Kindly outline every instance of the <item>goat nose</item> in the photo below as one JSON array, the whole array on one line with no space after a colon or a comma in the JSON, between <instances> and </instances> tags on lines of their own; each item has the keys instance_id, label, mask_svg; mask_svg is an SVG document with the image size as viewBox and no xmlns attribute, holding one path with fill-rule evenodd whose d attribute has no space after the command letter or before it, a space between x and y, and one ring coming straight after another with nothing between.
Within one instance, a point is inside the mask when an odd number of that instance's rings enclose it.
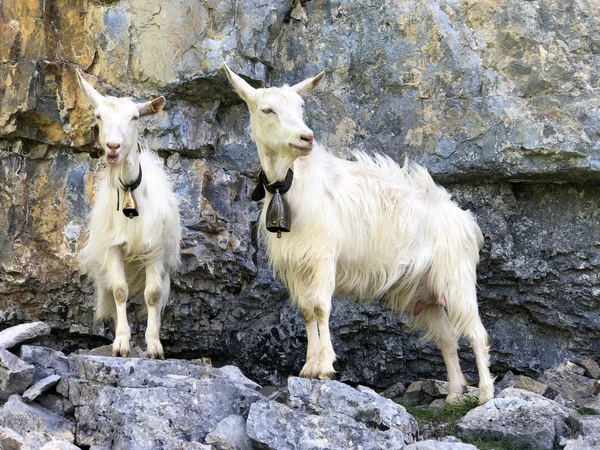
<instances>
[{"instance_id":1,"label":"goat nose","mask_svg":"<svg viewBox=\"0 0 600 450\"><path fill-rule=\"evenodd\" d=\"M314 135L311 133L305 133L300 136L301 140L308 142L310 144L314 143L313 142Z\"/></svg>"},{"instance_id":2,"label":"goat nose","mask_svg":"<svg viewBox=\"0 0 600 450\"><path fill-rule=\"evenodd\" d=\"M120 148L121 145L119 143L113 142L107 142L106 144L108 148L109 148L114 151Z\"/></svg>"}]
</instances>

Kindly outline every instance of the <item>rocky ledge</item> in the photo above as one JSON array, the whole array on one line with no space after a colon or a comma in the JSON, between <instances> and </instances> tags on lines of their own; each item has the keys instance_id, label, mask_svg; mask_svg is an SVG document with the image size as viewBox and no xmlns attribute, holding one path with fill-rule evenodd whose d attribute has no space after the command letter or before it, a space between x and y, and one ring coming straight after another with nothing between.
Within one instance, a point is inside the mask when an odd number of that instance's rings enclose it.
<instances>
[{"instance_id":1,"label":"rocky ledge","mask_svg":"<svg viewBox=\"0 0 600 450\"><path fill-rule=\"evenodd\" d=\"M497 396L484 405L472 409L450 428L446 422L435 429L426 424L420 425L402 404L414 411L445 408L441 399L446 393L447 383L435 380L418 381L409 386L397 385L380 394L367 387L354 387L335 381L310 380L290 377L283 387L262 387L248 378L235 366L213 367L208 360L150 360L143 358L115 358L103 355L111 348L100 348L84 354L73 353L67 356L59 351L29 343L49 331L42 323L11 328L0 333L0 425L0 449L137 449L222 450L245 449L351 449L474 450L476 440L509 442L515 448L549 449L562 448L569 450L598 448L600 437L598 366L594 361L567 362L541 375L537 380L509 373L499 382ZM143 357L143 351L132 352Z\"/></svg>"}]
</instances>

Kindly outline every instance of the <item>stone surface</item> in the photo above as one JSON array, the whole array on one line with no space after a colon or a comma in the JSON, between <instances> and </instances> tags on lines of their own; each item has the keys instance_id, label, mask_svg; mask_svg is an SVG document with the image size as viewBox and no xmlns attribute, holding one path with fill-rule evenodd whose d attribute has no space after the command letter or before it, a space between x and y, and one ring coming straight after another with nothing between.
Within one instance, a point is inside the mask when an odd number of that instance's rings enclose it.
<instances>
[{"instance_id":1,"label":"stone surface","mask_svg":"<svg viewBox=\"0 0 600 450\"><path fill-rule=\"evenodd\" d=\"M169 98L165 112L141 121L142 135L162 155L183 201L183 265L173 281L171 299L163 317L162 342L169 357L211 356L219 364L234 364L262 384L278 384L287 375L300 373L306 350L304 324L280 283L274 280L253 231L258 207L247 199L259 161L246 129L248 116L219 68L223 58L255 86L296 82L327 69L325 86L307 100L308 120L318 139L344 158L354 149L383 152L400 162L405 155L424 164L450 190L461 205L474 211L485 237L478 274L479 309L490 336L493 373L511 370L532 377L566 359L596 358L600 351L600 315L597 310L600 256L597 231L600 227L599 115L599 13L594 4L553 0L405 1L378 0L307 2L286 0L248 1L135 0L50 2L31 0L4 0L0 21L0 328L44 319L54 330L44 344L67 351L109 343L115 334L110 324L93 324L93 290L79 270L75 258L99 167L93 136L93 116L77 92L74 67L85 69L102 92L144 99L161 93ZM399 381L446 377L441 353L409 332L405 321L376 303L366 306L342 299L334 303L331 320L339 380L385 388ZM130 300L129 317L135 342L143 346L144 322L139 298ZM460 359L469 379L477 378L472 353L464 345Z\"/></svg>"},{"instance_id":2,"label":"stone surface","mask_svg":"<svg viewBox=\"0 0 600 450\"><path fill-rule=\"evenodd\" d=\"M215 429L208 433L205 439L206 443L216 450L252 450L252 445L246 431L246 421L243 416L235 415L231 415L222 420Z\"/></svg>"},{"instance_id":3,"label":"stone surface","mask_svg":"<svg viewBox=\"0 0 600 450\"><path fill-rule=\"evenodd\" d=\"M414 418L408 413L404 407L387 399L382 397L374 391L365 387L354 389L345 384L335 381L308 380L304 378L290 377L288 381L289 405L297 409L302 408L317 414L340 415L350 417L371 427L400 430L404 436L404 440L407 444L416 441L418 434L418 426Z\"/></svg>"},{"instance_id":4,"label":"stone surface","mask_svg":"<svg viewBox=\"0 0 600 450\"><path fill-rule=\"evenodd\" d=\"M68 440L63 438L57 437L45 432L33 431L26 434L25 447L27 449L54 450L79 450L80 448Z\"/></svg>"},{"instance_id":5,"label":"stone surface","mask_svg":"<svg viewBox=\"0 0 600 450\"><path fill-rule=\"evenodd\" d=\"M584 359L586 360L576 361L576 364L583 368L585 370L584 375L594 379L598 379L600 372L600 367L596 361L589 359Z\"/></svg>"},{"instance_id":6,"label":"stone surface","mask_svg":"<svg viewBox=\"0 0 600 450\"><path fill-rule=\"evenodd\" d=\"M411 405L422 403L426 400L424 392L422 388L423 384L423 380L419 380L411 383L406 389L403 395L402 399L406 404Z\"/></svg>"},{"instance_id":7,"label":"stone surface","mask_svg":"<svg viewBox=\"0 0 600 450\"><path fill-rule=\"evenodd\" d=\"M516 380L513 387L526 390L544 396L549 389L549 386L545 384L526 376L519 376Z\"/></svg>"},{"instance_id":8,"label":"stone surface","mask_svg":"<svg viewBox=\"0 0 600 450\"><path fill-rule=\"evenodd\" d=\"M365 387L354 388L335 381L310 380L302 378L290 377L288 381L287 398L280 398L285 404L272 400L265 400L252 404L247 422L248 434L253 443L261 448L326 449L362 448L367 449L388 448L401 449L407 444L416 441L418 434L418 426L414 418L401 406Z\"/></svg>"},{"instance_id":9,"label":"stone surface","mask_svg":"<svg viewBox=\"0 0 600 450\"><path fill-rule=\"evenodd\" d=\"M381 396L392 399L398 397L402 396L406 390L404 383L400 382L398 382L388 388L380 393Z\"/></svg>"},{"instance_id":10,"label":"stone surface","mask_svg":"<svg viewBox=\"0 0 600 450\"><path fill-rule=\"evenodd\" d=\"M52 388L60 381L61 377L60 375L52 375L47 377L40 380L26 390L22 395L23 401L27 402L31 402L37 399L41 395Z\"/></svg>"},{"instance_id":11,"label":"stone surface","mask_svg":"<svg viewBox=\"0 0 600 450\"><path fill-rule=\"evenodd\" d=\"M573 428L577 431L576 438L569 440L565 448L573 450L577 449L580 450L583 448L587 447L592 449L600 447L600 416L577 416L571 416L571 421Z\"/></svg>"},{"instance_id":12,"label":"stone surface","mask_svg":"<svg viewBox=\"0 0 600 450\"><path fill-rule=\"evenodd\" d=\"M0 347L0 400L5 400L14 394L21 394L30 386L33 381L34 367L21 360L11 353Z\"/></svg>"},{"instance_id":13,"label":"stone surface","mask_svg":"<svg viewBox=\"0 0 600 450\"><path fill-rule=\"evenodd\" d=\"M544 372L539 378L540 381L546 384L560 395L568 407L576 407L581 399L593 398L596 393L596 380L586 377L584 369L572 363L568 362L561 364L556 368Z\"/></svg>"},{"instance_id":14,"label":"stone surface","mask_svg":"<svg viewBox=\"0 0 600 450\"><path fill-rule=\"evenodd\" d=\"M74 424L70 421L38 405L24 403L18 395L13 395L8 400L0 409L0 426L12 429L23 435L33 432L51 436L58 439L66 440L72 444L74 441ZM31 437L38 441L39 437Z\"/></svg>"},{"instance_id":15,"label":"stone surface","mask_svg":"<svg viewBox=\"0 0 600 450\"><path fill-rule=\"evenodd\" d=\"M229 378L226 373L212 367L176 360L159 361L143 359L126 359L96 356L74 355L70 360L71 368L75 375L69 379L69 400L74 404L74 415L77 425L77 438L80 445L100 445L131 449L147 449L158 445L167 448L176 448L187 442L203 443L206 436L218 427L222 421L232 415L247 415L250 404L262 398L258 392Z\"/></svg>"},{"instance_id":16,"label":"stone surface","mask_svg":"<svg viewBox=\"0 0 600 450\"><path fill-rule=\"evenodd\" d=\"M341 415L337 417L308 414L273 401L254 403L251 407L247 422L248 433L254 444L262 448L305 450L312 449L324 449L339 450L351 448L362 448L366 450L387 449L405 449L404 434L398 429L389 429L385 431L369 428L365 424L358 422L347 416Z\"/></svg>"},{"instance_id":17,"label":"stone surface","mask_svg":"<svg viewBox=\"0 0 600 450\"><path fill-rule=\"evenodd\" d=\"M22 449L23 445L25 444L25 440L23 436L15 431L9 428L0 427L0 447L3 450L18 450Z\"/></svg>"},{"instance_id":18,"label":"stone surface","mask_svg":"<svg viewBox=\"0 0 600 450\"><path fill-rule=\"evenodd\" d=\"M68 361L64 353L49 348L38 346L23 345L20 350L20 359L34 366L35 370L34 375L34 382L36 382L52 375L61 375L67 373L69 369Z\"/></svg>"},{"instance_id":19,"label":"stone surface","mask_svg":"<svg viewBox=\"0 0 600 450\"><path fill-rule=\"evenodd\" d=\"M426 440L411 444L405 447L405 450L478 450L475 446L470 444L450 442L446 442L434 440Z\"/></svg>"},{"instance_id":20,"label":"stone surface","mask_svg":"<svg viewBox=\"0 0 600 450\"><path fill-rule=\"evenodd\" d=\"M448 394L448 385L449 385L447 381L435 380L423 380L421 385L421 389L424 393L433 398L445 398ZM467 394L478 397L479 393L479 389L471 386L467 386Z\"/></svg>"},{"instance_id":21,"label":"stone surface","mask_svg":"<svg viewBox=\"0 0 600 450\"><path fill-rule=\"evenodd\" d=\"M466 415L455 427L456 436L463 439L468 438L480 438L484 440L498 440L505 439L520 448L546 449L552 450L561 437L570 436L570 424L567 420L570 416L570 410L549 399L528 391L512 388L507 388L496 397L485 404L470 411Z\"/></svg>"},{"instance_id":22,"label":"stone surface","mask_svg":"<svg viewBox=\"0 0 600 450\"><path fill-rule=\"evenodd\" d=\"M9 349L17 345L37 339L50 333L50 327L46 324L42 322L35 322L33 323L28 323L15 326L6 329L0 332L0 348Z\"/></svg>"}]
</instances>

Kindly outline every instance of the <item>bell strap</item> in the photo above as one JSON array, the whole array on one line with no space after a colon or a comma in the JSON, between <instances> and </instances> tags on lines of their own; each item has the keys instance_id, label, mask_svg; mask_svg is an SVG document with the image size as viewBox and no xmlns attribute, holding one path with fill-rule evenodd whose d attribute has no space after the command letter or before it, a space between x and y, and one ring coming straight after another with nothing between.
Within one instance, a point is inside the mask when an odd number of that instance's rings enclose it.
<instances>
[{"instance_id":1,"label":"bell strap","mask_svg":"<svg viewBox=\"0 0 600 450\"><path fill-rule=\"evenodd\" d=\"M129 184L124 183L119 177L120 182L122 187L125 191L129 190L133 191L134 190L141 184L142 178L142 172L141 163L139 163L139 169L138 176L136 180Z\"/></svg>"},{"instance_id":2,"label":"bell strap","mask_svg":"<svg viewBox=\"0 0 600 450\"><path fill-rule=\"evenodd\" d=\"M265 189L272 194L278 192L281 194L285 194L291 187L293 179L293 171L289 168L284 181L269 182L262 168L259 171L257 178L257 184L251 194L251 199L254 201L261 201L265 196Z\"/></svg>"},{"instance_id":3,"label":"bell strap","mask_svg":"<svg viewBox=\"0 0 600 450\"><path fill-rule=\"evenodd\" d=\"M138 176L136 180L129 184L126 184L119 178L122 188L125 191L130 190L132 191L136 189L141 184L142 178L142 172L141 163L139 163L139 169ZM120 200L119 197L119 190L117 187L117 211L119 211Z\"/></svg>"}]
</instances>

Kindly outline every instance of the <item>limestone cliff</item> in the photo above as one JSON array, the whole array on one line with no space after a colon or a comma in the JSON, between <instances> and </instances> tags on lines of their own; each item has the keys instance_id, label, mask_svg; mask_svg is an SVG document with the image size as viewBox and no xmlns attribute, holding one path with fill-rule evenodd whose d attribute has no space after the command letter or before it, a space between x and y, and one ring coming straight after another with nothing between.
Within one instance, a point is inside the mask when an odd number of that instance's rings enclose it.
<instances>
[{"instance_id":1,"label":"limestone cliff","mask_svg":"<svg viewBox=\"0 0 600 450\"><path fill-rule=\"evenodd\" d=\"M541 371L566 356L597 358L600 351L599 276L600 230L600 5L598 1L387 0L243 1L73 0L68 2L4 0L0 7L0 329L24 321L43 320L53 326L49 344L69 349L106 342L112 335L111 325L92 325L93 294L75 259L98 168L91 110L78 94L74 68L80 67L97 79L96 88L105 93L144 99L160 94L168 98L166 110L142 123L144 140L164 158L183 203L183 267L176 277L161 329L168 356L211 356L215 362L234 362L255 379L277 381L279 374L298 373L305 353L305 334L301 317L289 304L287 294L268 269L263 251L257 247L254 228L258 210L249 198L259 160L246 130L248 113L229 87L221 67L223 59L257 86L295 82L326 69L326 85L308 101L308 118L317 138L346 158L352 148L384 152L400 162L406 156L423 163L465 208L473 209L486 237L479 273L480 311L491 337L493 370ZM332 326L340 379L383 387L395 381L444 374L440 353L405 330L404 321L377 305L366 307L341 300L333 305ZM143 342L144 319L130 307L134 335ZM474 372L471 353L464 351L465 370Z\"/></svg>"}]
</instances>

